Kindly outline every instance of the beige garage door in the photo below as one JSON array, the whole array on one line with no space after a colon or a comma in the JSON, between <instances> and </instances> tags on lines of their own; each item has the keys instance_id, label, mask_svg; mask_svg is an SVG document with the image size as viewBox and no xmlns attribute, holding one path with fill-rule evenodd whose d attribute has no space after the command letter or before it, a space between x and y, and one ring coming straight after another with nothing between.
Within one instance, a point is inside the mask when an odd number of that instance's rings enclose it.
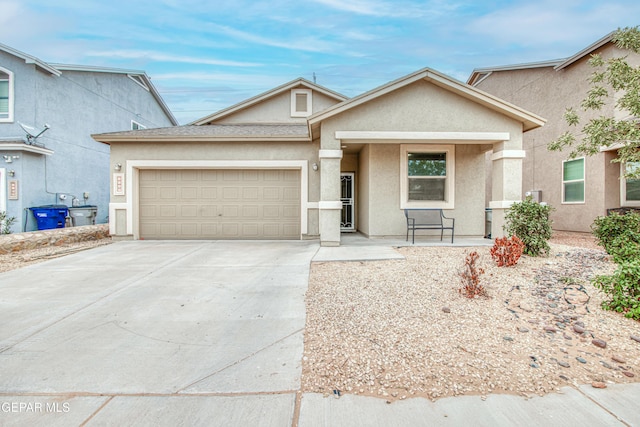
<instances>
[{"instance_id":1,"label":"beige garage door","mask_svg":"<svg viewBox=\"0 0 640 427\"><path fill-rule=\"evenodd\" d=\"M139 216L140 237L144 239L300 239L300 172L296 170L141 170L139 176Z\"/></svg>"}]
</instances>

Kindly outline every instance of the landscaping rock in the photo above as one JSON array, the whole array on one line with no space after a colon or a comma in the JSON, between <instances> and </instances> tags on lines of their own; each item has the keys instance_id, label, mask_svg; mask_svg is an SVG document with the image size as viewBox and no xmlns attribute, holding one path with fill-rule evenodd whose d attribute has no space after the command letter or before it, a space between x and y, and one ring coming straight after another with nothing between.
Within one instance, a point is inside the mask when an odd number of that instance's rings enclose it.
<instances>
[{"instance_id":1,"label":"landscaping rock","mask_svg":"<svg viewBox=\"0 0 640 427\"><path fill-rule=\"evenodd\" d=\"M606 348L607 344L604 340L598 339L593 339L592 342L592 344L600 348Z\"/></svg>"},{"instance_id":2,"label":"landscaping rock","mask_svg":"<svg viewBox=\"0 0 640 427\"><path fill-rule=\"evenodd\" d=\"M626 363L626 360L622 357L618 355L612 355L611 357L613 361L617 362L618 363L622 364Z\"/></svg>"}]
</instances>

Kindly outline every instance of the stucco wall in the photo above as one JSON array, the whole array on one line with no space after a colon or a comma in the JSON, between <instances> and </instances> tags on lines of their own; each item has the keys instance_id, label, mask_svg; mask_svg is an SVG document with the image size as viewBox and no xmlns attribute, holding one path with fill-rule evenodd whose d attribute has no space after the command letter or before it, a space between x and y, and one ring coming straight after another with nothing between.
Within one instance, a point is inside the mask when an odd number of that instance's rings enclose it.
<instances>
[{"instance_id":1,"label":"stucco wall","mask_svg":"<svg viewBox=\"0 0 640 427\"><path fill-rule=\"evenodd\" d=\"M563 118L565 108L574 107L586 120L590 117L614 114L613 95L609 97L609 102L597 113L585 114L580 105L588 90L588 77L594 70L587 62L589 56L557 72L551 67L495 72L478 84L478 88L518 105L547 119L546 126L524 133L524 144L526 155L523 164L523 182L522 193L532 190L542 190L542 201L549 203L555 210L551 215L554 229L588 232L591 224L596 216L605 214L607 208L616 207L620 204L620 183L615 177L619 176L619 165L609 163L613 155L602 153L586 158L585 167L585 204L562 204L562 175L563 161L568 159L569 150L562 152L550 152L547 148L548 143L559 137L568 127ZM605 58L630 54L620 51L610 44L599 50ZM638 62L640 56L631 56L631 61Z\"/></svg>"},{"instance_id":2,"label":"stucco wall","mask_svg":"<svg viewBox=\"0 0 640 427\"><path fill-rule=\"evenodd\" d=\"M32 215L24 210L29 207L50 204L72 204L72 196L79 198L81 204L98 205L97 223L107 223L109 199L109 146L95 141L90 135L96 133L130 130L132 120L148 127L171 126L171 122L151 94L124 74L64 71L61 76L54 76L36 69L33 64L27 64L21 59L0 51L0 66L13 71L15 79L15 114L13 123L0 123L0 137L24 138L25 134L17 122L21 122L41 129L46 122L51 128L36 141L55 153L51 156L10 152L21 157L8 166L6 171L15 170L15 179L19 181L19 200L7 200L7 213L20 219L13 228L15 232L24 230L25 211L28 222L26 230L34 230L36 225ZM57 197L61 193L68 195L64 202ZM0 144L0 156L11 153L3 152ZM82 199L85 192L90 196L87 200Z\"/></svg>"}]
</instances>

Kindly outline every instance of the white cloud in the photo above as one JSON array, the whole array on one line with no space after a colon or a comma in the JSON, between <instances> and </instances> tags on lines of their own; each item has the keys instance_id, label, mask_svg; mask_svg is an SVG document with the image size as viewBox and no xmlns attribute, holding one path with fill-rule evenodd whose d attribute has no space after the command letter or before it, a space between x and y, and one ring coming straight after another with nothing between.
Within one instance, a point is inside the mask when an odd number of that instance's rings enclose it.
<instances>
[{"instance_id":1,"label":"white cloud","mask_svg":"<svg viewBox=\"0 0 640 427\"><path fill-rule=\"evenodd\" d=\"M143 59L160 62L186 63L193 64L224 66L247 67L256 67L263 64L252 62L245 62L214 59L209 59L205 57L192 57L166 54L158 52L142 50L108 50L106 51L93 51L87 52L87 56L96 57L101 57L127 59Z\"/></svg>"},{"instance_id":2,"label":"white cloud","mask_svg":"<svg viewBox=\"0 0 640 427\"><path fill-rule=\"evenodd\" d=\"M640 10L637 3L633 5L611 4L600 2L587 5L583 2L573 0L567 1L545 0L540 2L532 2L499 9L480 17L469 23L467 29L473 33L486 35L492 38L492 42L499 44L518 44L526 46L536 45L550 45L577 42L584 43L585 38L595 41L600 37L615 29L631 16L634 20ZM565 52L568 56L574 52Z\"/></svg>"},{"instance_id":3,"label":"white cloud","mask_svg":"<svg viewBox=\"0 0 640 427\"><path fill-rule=\"evenodd\" d=\"M257 44L285 49L312 52L328 52L336 47L331 44L323 41L319 39L306 37L301 39L297 38L294 40L288 39L284 40L280 40L269 38L239 30L226 26L212 24L208 27L216 31L230 37L241 40Z\"/></svg>"}]
</instances>

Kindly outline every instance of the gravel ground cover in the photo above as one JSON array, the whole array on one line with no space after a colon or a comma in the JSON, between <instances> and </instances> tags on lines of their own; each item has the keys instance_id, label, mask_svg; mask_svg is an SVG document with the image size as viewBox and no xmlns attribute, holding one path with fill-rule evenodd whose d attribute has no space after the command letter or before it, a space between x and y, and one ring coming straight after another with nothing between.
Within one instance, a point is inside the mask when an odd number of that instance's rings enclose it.
<instances>
[{"instance_id":1,"label":"gravel ground cover","mask_svg":"<svg viewBox=\"0 0 640 427\"><path fill-rule=\"evenodd\" d=\"M615 267L607 255L594 244L591 235L556 235L550 256L537 258L523 256L515 267L496 267L489 254L489 248L478 248L486 273L481 277L489 297L465 298L457 292L461 286L458 273L470 248L415 247L397 248L407 260L364 262L333 262L313 263L306 300L307 312L302 382L303 391L329 394L348 393L381 397L390 401L419 396L434 399L465 394L509 393L528 396L553 392L566 385L591 384L601 388L609 382L618 383L637 381L640 367L640 323L600 308L602 296L588 281L595 275L612 272Z\"/></svg>"}]
</instances>

